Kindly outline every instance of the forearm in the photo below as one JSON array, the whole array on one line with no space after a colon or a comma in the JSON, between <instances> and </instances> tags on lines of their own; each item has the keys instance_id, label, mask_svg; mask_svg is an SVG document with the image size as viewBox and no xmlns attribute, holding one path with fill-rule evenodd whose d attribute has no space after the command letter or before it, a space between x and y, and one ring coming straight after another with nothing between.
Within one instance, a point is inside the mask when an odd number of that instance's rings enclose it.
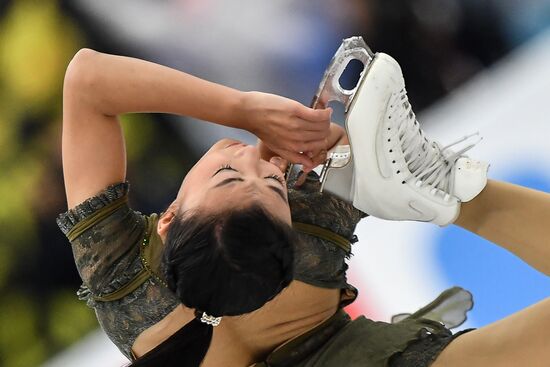
<instances>
[{"instance_id":1,"label":"forearm","mask_svg":"<svg viewBox=\"0 0 550 367\"><path fill-rule=\"evenodd\" d=\"M550 276L550 194L503 182L489 180L487 186L475 199L470 202L462 204L461 213L455 224L481 236L494 243L514 253L536 269Z\"/></svg>"},{"instance_id":2,"label":"forearm","mask_svg":"<svg viewBox=\"0 0 550 367\"><path fill-rule=\"evenodd\" d=\"M169 113L188 116L229 126L244 128L239 108L245 93L227 87L203 80L180 71L146 61L133 58L106 54L84 49L77 54L69 67L77 70L72 72L85 81L80 83L84 88L79 92L95 110L105 115L112 116L130 112L156 112Z\"/></svg>"}]
</instances>

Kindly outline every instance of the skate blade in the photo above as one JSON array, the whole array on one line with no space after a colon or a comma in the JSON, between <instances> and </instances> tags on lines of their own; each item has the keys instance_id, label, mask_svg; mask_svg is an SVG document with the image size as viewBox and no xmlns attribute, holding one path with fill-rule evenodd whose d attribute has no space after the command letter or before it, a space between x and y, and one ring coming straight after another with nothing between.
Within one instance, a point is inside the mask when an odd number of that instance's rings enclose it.
<instances>
[{"instance_id":1,"label":"skate blade","mask_svg":"<svg viewBox=\"0 0 550 367\"><path fill-rule=\"evenodd\" d=\"M331 101L336 101L343 104L346 113L347 113L359 86L366 75L375 55L361 36L354 36L343 40L340 46L331 60L326 70L310 105L311 108L318 109L326 108ZM342 87L339 81L347 66L353 60L359 60L363 65L363 69L360 74L359 80L353 89L346 89ZM328 158L322 166L321 182L323 182L331 160ZM290 172L296 168L291 163L285 173L285 178L288 178Z\"/></svg>"},{"instance_id":2,"label":"skate blade","mask_svg":"<svg viewBox=\"0 0 550 367\"><path fill-rule=\"evenodd\" d=\"M345 38L336 52L326 70L317 90L310 106L315 109L326 108L331 101L336 101L342 103L345 108L345 112L347 112L359 85L365 76L370 64L374 58L374 54L360 36ZM355 87L349 90L342 87L339 80L347 66L353 60L359 60L364 66L358 81Z\"/></svg>"}]
</instances>

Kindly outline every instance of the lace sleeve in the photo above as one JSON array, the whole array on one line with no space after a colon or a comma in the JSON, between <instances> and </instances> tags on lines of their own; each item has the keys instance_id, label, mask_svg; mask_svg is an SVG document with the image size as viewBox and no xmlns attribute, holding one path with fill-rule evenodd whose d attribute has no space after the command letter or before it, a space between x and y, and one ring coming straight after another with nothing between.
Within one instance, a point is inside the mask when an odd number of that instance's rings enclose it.
<instances>
[{"instance_id":1,"label":"lace sleeve","mask_svg":"<svg viewBox=\"0 0 550 367\"><path fill-rule=\"evenodd\" d=\"M111 293L115 291L135 276L142 268L139 256L139 244L144 234L146 221L144 216L131 210L127 203L128 183L119 183L108 188L74 208L58 216L57 223L71 243L76 266L87 290L94 296Z\"/></svg>"}]
</instances>

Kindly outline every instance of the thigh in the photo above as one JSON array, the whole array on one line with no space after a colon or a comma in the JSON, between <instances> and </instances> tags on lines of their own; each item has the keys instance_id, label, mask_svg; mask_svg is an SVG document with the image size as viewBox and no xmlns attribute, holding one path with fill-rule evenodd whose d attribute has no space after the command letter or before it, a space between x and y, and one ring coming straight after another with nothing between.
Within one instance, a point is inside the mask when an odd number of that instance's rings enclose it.
<instances>
[{"instance_id":1,"label":"thigh","mask_svg":"<svg viewBox=\"0 0 550 367\"><path fill-rule=\"evenodd\" d=\"M550 297L540 302L499 321L468 333L462 335L449 344L436 359L431 367L445 367L466 366L471 367L484 366L497 366L501 367L514 366L528 366L532 367L547 366L550 359Z\"/></svg>"}]
</instances>

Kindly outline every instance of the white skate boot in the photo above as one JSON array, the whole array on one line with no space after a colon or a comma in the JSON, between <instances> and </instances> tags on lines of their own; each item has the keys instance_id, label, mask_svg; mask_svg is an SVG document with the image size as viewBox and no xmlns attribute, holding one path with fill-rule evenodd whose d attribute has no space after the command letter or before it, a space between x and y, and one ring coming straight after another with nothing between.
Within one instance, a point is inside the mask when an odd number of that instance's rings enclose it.
<instances>
[{"instance_id":1,"label":"white skate boot","mask_svg":"<svg viewBox=\"0 0 550 367\"><path fill-rule=\"evenodd\" d=\"M410 220L431 222L442 226L454 222L458 216L461 202L466 202L477 196L486 185L488 164L469 159L463 154L473 147L477 141L454 153L449 148L470 138L473 134L445 147L426 138L417 121L408 100L401 70L398 63L388 55L380 53L374 55L359 36L345 40L333 59L320 86L313 106L326 106L331 99L343 102L346 108L346 127L351 147L342 146L330 153L321 175L322 190L332 193L352 203L357 208L376 217L393 220ZM345 91L340 86L338 80L347 63L354 58L360 59L365 66L357 85L352 91Z\"/></svg>"}]
</instances>

